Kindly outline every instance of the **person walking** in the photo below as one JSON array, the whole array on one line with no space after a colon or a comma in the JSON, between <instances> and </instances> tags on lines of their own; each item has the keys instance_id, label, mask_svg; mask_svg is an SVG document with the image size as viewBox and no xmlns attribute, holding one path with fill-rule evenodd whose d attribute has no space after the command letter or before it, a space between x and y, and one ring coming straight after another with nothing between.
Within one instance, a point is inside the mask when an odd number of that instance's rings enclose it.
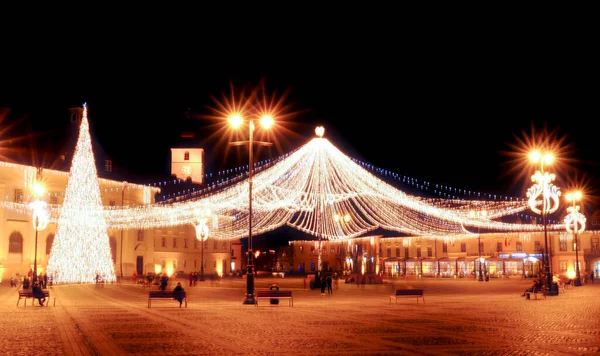
<instances>
[{"instance_id":1,"label":"person walking","mask_svg":"<svg viewBox=\"0 0 600 356\"><path fill-rule=\"evenodd\" d=\"M333 280L331 275L328 275L326 278L327 290L330 295L332 294L333 284Z\"/></svg>"},{"instance_id":2,"label":"person walking","mask_svg":"<svg viewBox=\"0 0 600 356\"><path fill-rule=\"evenodd\" d=\"M321 291L321 295L323 295L325 294L326 282L325 276L321 276L320 283Z\"/></svg>"}]
</instances>

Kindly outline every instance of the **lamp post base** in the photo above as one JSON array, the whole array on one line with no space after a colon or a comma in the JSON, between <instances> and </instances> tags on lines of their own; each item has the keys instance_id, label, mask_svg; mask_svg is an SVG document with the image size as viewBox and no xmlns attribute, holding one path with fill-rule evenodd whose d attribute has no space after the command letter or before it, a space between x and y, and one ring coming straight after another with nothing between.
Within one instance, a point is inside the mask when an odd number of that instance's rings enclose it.
<instances>
[{"instance_id":1,"label":"lamp post base","mask_svg":"<svg viewBox=\"0 0 600 356\"><path fill-rule=\"evenodd\" d=\"M254 277L253 266L249 264L247 271L246 277L247 281L247 287L246 296L243 302L243 304L256 304L255 296L254 295Z\"/></svg>"},{"instance_id":2,"label":"lamp post base","mask_svg":"<svg viewBox=\"0 0 600 356\"><path fill-rule=\"evenodd\" d=\"M581 286L582 284L581 280L580 278L576 278L574 281L574 286Z\"/></svg>"},{"instance_id":3,"label":"lamp post base","mask_svg":"<svg viewBox=\"0 0 600 356\"><path fill-rule=\"evenodd\" d=\"M558 286L557 284L551 284L548 288L546 296L555 296L559 295L559 291Z\"/></svg>"}]
</instances>

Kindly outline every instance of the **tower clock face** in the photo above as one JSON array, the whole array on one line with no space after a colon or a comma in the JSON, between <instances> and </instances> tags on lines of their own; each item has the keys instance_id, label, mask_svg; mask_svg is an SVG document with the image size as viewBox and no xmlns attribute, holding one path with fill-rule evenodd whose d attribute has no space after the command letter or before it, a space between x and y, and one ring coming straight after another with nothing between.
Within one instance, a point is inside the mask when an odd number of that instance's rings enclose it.
<instances>
[{"instance_id":1,"label":"tower clock face","mask_svg":"<svg viewBox=\"0 0 600 356\"><path fill-rule=\"evenodd\" d=\"M181 169L183 174L186 175L191 175L192 173L192 166L190 165L183 165Z\"/></svg>"}]
</instances>

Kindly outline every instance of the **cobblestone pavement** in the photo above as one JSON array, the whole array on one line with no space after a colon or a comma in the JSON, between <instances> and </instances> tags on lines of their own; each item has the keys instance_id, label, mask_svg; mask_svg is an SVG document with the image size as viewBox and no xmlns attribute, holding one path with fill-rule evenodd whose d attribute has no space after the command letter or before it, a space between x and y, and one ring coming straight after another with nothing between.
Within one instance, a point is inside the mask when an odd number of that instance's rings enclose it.
<instances>
[{"instance_id":1,"label":"cobblestone pavement","mask_svg":"<svg viewBox=\"0 0 600 356\"><path fill-rule=\"evenodd\" d=\"M155 300L148 309L147 292L141 285L125 282L98 288L94 285L66 285L50 287L50 296L56 299L56 306L43 307L33 306L30 300L17 306L18 293L6 283L0 284L0 320L1 324L0 355L339 355L586 355L600 353L600 284L576 287L546 299L528 300L520 296L531 280L492 280L488 282L468 280L397 280L381 285L358 286L342 283L335 288L332 295L321 295L320 291L303 289L303 279L287 278L256 279L256 289L268 288L271 283L278 283L281 289L293 290L293 308L284 300L278 306L265 303L258 306L244 305L245 283L242 279L227 279L214 283L206 281L190 287L183 279L189 298L188 308L179 308L177 301ZM403 298L392 304L389 297L396 288L424 288L424 303L416 298Z\"/></svg>"}]
</instances>

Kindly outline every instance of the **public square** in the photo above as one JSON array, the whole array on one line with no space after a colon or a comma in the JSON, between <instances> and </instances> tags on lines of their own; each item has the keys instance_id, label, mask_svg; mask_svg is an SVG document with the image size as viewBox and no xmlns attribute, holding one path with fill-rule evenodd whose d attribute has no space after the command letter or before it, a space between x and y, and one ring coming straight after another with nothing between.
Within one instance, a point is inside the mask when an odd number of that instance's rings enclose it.
<instances>
[{"instance_id":1,"label":"public square","mask_svg":"<svg viewBox=\"0 0 600 356\"><path fill-rule=\"evenodd\" d=\"M148 289L129 280L98 288L95 284L49 286L51 298L49 307L33 306L30 298L25 308L22 299L17 307L18 292L4 281L0 288L2 339L0 350L1 355L334 355L584 355L600 353L600 284L590 284L561 291L559 295L537 300L527 300L520 295L533 282L528 279L492 279L488 282L465 279L388 280L383 284L362 285L339 283L330 295L321 295L319 290L304 289L304 278L293 277L277 278L257 277L255 290L266 289L275 282L283 290L293 290L293 308L284 299L276 306L262 300L258 307L243 304L246 288L245 280L238 278L225 278L217 282L205 281L189 287L186 279L180 279L188 294L188 308L180 308L175 300L154 300L150 309L147 302ZM402 298L395 304L389 302L394 289L424 288L424 302L415 298ZM177 282L173 278L168 286L170 290Z\"/></svg>"}]
</instances>

